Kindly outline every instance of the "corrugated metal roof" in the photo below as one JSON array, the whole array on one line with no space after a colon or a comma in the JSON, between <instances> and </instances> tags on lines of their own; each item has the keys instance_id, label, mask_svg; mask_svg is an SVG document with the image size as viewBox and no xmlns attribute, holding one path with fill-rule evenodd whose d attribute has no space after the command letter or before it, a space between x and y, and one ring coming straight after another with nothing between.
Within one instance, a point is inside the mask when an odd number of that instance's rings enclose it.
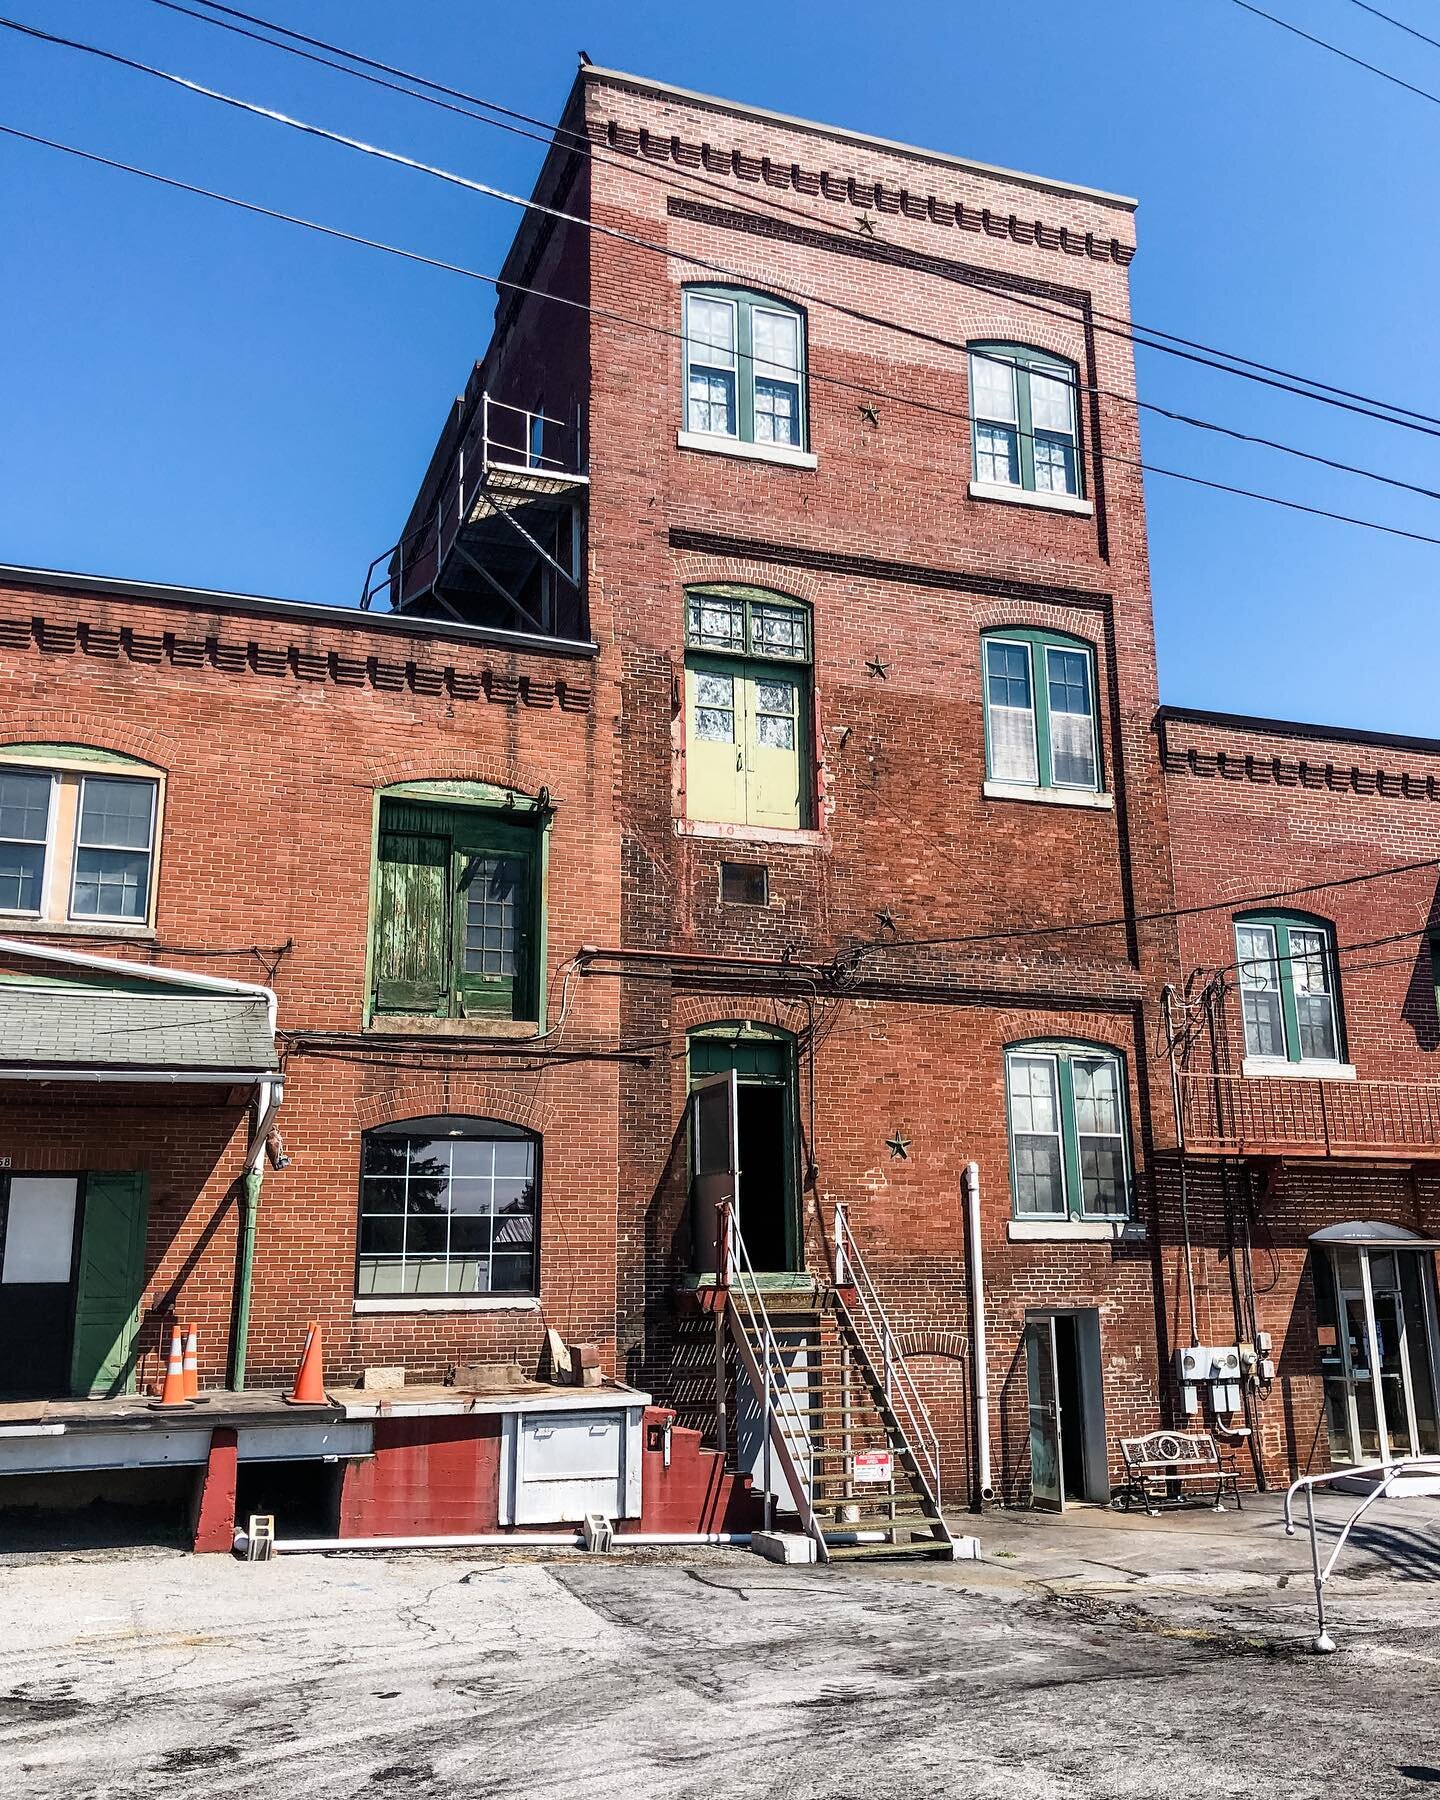
<instances>
[{"instance_id":1,"label":"corrugated metal roof","mask_svg":"<svg viewBox=\"0 0 1440 1800\"><path fill-rule=\"evenodd\" d=\"M276 1071L275 1049L264 998L206 993L133 993L91 988L0 983L0 1076L45 1069L155 1072L266 1074Z\"/></svg>"}]
</instances>

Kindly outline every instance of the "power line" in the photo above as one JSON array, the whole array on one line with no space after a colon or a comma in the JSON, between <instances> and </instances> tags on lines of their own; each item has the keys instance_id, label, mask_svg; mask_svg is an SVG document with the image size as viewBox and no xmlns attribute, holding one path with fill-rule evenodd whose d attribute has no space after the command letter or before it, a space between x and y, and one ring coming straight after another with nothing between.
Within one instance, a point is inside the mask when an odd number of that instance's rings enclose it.
<instances>
[{"instance_id":1,"label":"power line","mask_svg":"<svg viewBox=\"0 0 1440 1800\"><path fill-rule=\"evenodd\" d=\"M335 240L397 256L402 259L570 308L622 327L682 342L685 333L499 277L253 202L1 123L0 133L98 165L130 174L169 188L214 201L254 215L299 226ZM1209 479L1097 448L1094 453L1101 464L1114 464L1414 542L1440 546L1439 537ZM972 414L864 383L810 371L806 371L810 381L868 395L961 423L973 424ZM411 537L428 528L422 524Z\"/></svg>"},{"instance_id":2,"label":"power line","mask_svg":"<svg viewBox=\"0 0 1440 1800\"><path fill-rule=\"evenodd\" d=\"M961 946L1155 923L1220 911L1232 911L1321 892L1343 889L1408 873L1440 867L1440 857L1428 858L1302 885L1185 906L1085 920L1060 922L1052 925L1010 927L983 932L927 938L897 938L858 945L852 955L863 955L903 948L916 949Z\"/></svg>"},{"instance_id":3,"label":"power line","mask_svg":"<svg viewBox=\"0 0 1440 1800\"><path fill-rule=\"evenodd\" d=\"M1397 29L1435 48L1440 49L1440 40L1429 36L1410 25L1367 3L1367 0L1352 0L1352 4Z\"/></svg>"},{"instance_id":4,"label":"power line","mask_svg":"<svg viewBox=\"0 0 1440 1800\"><path fill-rule=\"evenodd\" d=\"M1263 10L1246 0L1232 0L1238 7L1310 43L1355 66L1367 71L1412 94L1440 106L1440 95L1417 86L1383 68L1350 53L1324 39L1305 31L1286 20Z\"/></svg>"},{"instance_id":5,"label":"power line","mask_svg":"<svg viewBox=\"0 0 1440 1800\"><path fill-rule=\"evenodd\" d=\"M175 0L151 0L153 4L342 73L494 128L507 131L547 146L562 140L592 159L680 192L682 184L716 191L733 200L740 197L732 185L686 169L662 172L631 157L602 153L588 136L347 48L211 0L197 0L205 14ZM1202 354L1182 358L1242 379L1256 379L1246 371L1277 378L1282 390L1323 404L1325 395L1358 403L1345 409L1398 426L1408 419L1440 428L1440 417L1321 381L1092 307L1092 319L1123 328L1111 333L1138 346L1178 357L1184 349ZM742 197L750 204L814 225L815 215L761 191ZM364 73L377 70L431 91L423 94ZM276 35L270 39L226 20L244 20ZM1018 298L976 279L970 283L985 292ZM502 116L488 118L467 109L478 107ZM363 66L354 69L330 58L339 57ZM444 95L465 105L447 105L435 95ZM295 47L300 44L311 46L311 52Z\"/></svg>"},{"instance_id":6,"label":"power line","mask_svg":"<svg viewBox=\"0 0 1440 1800\"><path fill-rule=\"evenodd\" d=\"M346 147L468 189L497 200L552 217L731 279L748 279L724 265L595 222L439 167L294 118L280 111L227 94L186 78L96 46L61 37L2 17L0 24L42 41L86 53L173 84L198 95ZM1274 440L1174 411L1131 395L1083 384L1086 390L1116 400L1136 410L1150 410L1177 422L1243 442L1248 442L1428 498L1440 498L1440 492ZM921 342L965 354L969 347L955 340L864 311L787 284L780 284L778 291L827 308L856 321L895 332ZM1155 466L1155 473L1242 496L1269 499L1291 510L1368 527L1415 541L1434 542L1427 534L1412 532L1301 503L1258 494L1242 487L1216 482ZM1073 313L976 282L968 283L982 291L1073 324ZM1405 423L1403 427L1440 438L1440 429ZM1135 460L1114 456L1107 459L1142 468L1150 466ZM1402 421L1382 420L1396 425Z\"/></svg>"}]
</instances>

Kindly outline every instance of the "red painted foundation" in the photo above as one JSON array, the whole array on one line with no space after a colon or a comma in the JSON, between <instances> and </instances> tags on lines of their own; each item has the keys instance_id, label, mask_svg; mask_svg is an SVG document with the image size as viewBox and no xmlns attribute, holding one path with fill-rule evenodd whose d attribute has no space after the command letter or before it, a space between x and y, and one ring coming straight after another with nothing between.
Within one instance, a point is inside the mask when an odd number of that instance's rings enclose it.
<instances>
[{"instance_id":1,"label":"red painted foundation","mask_svg":"<svg viewBox=\"0 0 1440 1800\"><path fill-rule=\"evenodd\" d=\"M199 1479L194 1502L192 1546L195 1553L227 1553L231 1550L235 1534L238 1463L238 1434L234 1428L217 1427L212 1431L207 1464Z\"/></svg>"},{"instance_id":2,"label":"red painted foundation","mask_svg":"<svg viewBox=\"0 0 1440 1800\"><path fill-rule=\"evenodd\" d=\"M499 1529L500 1418L493 1416L377 1420L374 1429L374 1454L346 1465L341 1492L339 1527L340 1537L447 1535L488 1532Z\"/></svg>"},{"instance_id":3,"label":"red painted foundation","mask_svg":"<svg viewBox=\"0 0 1440 1800\"><path fill-rule=\"evenodd\" d=\"M702 1445L700 1432L674 1426L675 1413L666 1408L649 1408L645 1411L641 1518L638 1529L643 1532L689 1532L748 1531L762 1524L761 1505L748 1476L738 1476L725 1470L723 1457ZM670 1426L669 1468L665 1467L665 1426Z\"/></svg>"}]
</instances>

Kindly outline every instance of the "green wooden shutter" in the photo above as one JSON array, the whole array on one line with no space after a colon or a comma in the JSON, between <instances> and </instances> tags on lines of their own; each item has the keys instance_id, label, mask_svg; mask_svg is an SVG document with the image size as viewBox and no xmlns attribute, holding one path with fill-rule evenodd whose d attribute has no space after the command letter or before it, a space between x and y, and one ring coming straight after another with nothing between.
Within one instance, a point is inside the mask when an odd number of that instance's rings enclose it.
<instances>
[{"instance_id":1,"label":"green wooden shutter","mask_svg":"<svg viewBox=\"0 0 1440 1800\"><path fill-rule=\"evenodd\" d=\"M84 1180L84 1201L71 1373L71 1391L79 1396L106 1395L134 1391L135 1378L133 1348L139 1325L140 1299L143 1287L146 1214L146 1177L140 1172L88 1173Z\"/></svg>"},{"instance_id":2,"label":"green wooden shutter","mask_svg":"<svg viewBox=\"0 0 1440 1800\"><path fill-rule=\"evenodd\" d=\"M448 1014L451 973L450 838L434 808L396 806L383 808L378 852L376 933L374 963L376 1011Z\"/></svg>"}]
</instances>

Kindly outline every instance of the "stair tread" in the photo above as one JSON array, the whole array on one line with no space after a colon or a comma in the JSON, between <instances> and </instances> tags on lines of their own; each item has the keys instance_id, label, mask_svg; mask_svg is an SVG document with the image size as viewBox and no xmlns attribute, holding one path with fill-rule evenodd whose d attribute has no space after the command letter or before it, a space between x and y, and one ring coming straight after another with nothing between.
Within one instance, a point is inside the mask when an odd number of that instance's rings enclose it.
<instances>
[{"instance_id":1,"label":"stair tread","mask_svg":"<svg viewBox=\"0 0 1440 1800\"><path fill-rule=\"evenodd\" d=\"M895 1544L886 1542L861 1544L827 1543L827 1556L829 1560L878 1560L900 1557L937 1560L953 1560L953 1545L940 1540L930 1539Z\"/></svg>"}]
</instances>

